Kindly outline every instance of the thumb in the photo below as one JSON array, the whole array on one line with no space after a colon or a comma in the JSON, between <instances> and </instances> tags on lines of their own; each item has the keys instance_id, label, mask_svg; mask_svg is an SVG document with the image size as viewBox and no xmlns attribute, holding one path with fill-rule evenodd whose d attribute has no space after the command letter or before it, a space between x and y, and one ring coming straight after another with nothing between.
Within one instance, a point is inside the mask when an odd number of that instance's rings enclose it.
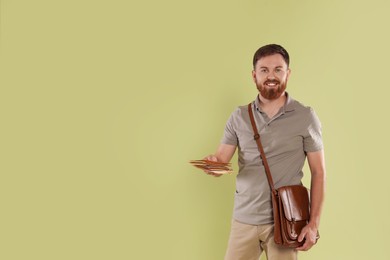
<instances>
[{"instance_id":1,"label":"thumb","mask_svg":"<svg viewBox=\"0 0 390 260\"><path fill-rule=\"evenodd\" d=\"M209 155L204 158L206 160L217 162L218 160L216 156L212 155Z\"/></svg>"}]
</instances>

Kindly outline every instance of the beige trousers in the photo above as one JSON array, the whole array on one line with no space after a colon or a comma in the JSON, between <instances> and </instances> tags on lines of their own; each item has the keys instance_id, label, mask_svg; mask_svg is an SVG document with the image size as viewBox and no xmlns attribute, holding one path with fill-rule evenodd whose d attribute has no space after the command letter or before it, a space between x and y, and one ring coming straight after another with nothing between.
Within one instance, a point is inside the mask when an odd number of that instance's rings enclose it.
<instances>
[{"instance_id":1,"label":"beige trousers","mask_svg":"<svg viewBox=\"0 0 390 260\"><path fill-rule=\"evenodd\" d=\"M250 225L241 223L233 219L232 223L230 236L226 253L225 260L259 260L261 253L265 251L268 260L297 260L297 250L290 248L284 248L275 244L273 237L273 224L257 225Z\"/></svg>"}]
</instances>

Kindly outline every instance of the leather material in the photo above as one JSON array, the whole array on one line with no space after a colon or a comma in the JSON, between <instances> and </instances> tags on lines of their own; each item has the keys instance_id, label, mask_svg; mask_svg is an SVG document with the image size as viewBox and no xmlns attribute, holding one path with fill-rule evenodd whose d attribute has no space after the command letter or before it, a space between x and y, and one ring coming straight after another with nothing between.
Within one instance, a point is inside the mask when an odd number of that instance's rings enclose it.
<instances>
[{"instance_id":1,"label":"leather material","mask_svg":"<svg viewBox=\"0 0 390 260\"><path fill-rule=\"evenodd\" d=\"M282 239L280 244L289 247L297 247L303 245L304 241L298 243L298 237L302 230L308 223L310 218L309 203L309 197L308 190L304 186L300 185L296 185L292 186L287 186L279 188L277 197L278 201L279 216L280 222L280 232Z\"/></svg>"},{"instance_id":2,"label":"leather material","mask_svg":"<svg viewBox=\"0 0 390 260\"><path fill-rule=\"evenodd\" d=\"M278 193L280 198L280 202L283 207L284 217L289 221L300 221L309 219L310 215L309 208L302 208L301 205L309 205L309 197L307 189L303 186L299 185L289 186L282 187L278 189Z\"/></svg>"},{"instance_id":3,"label":"leather material","mask_svg":"<svg viewBox=\"0 0 390 260\"><path fill-rule=\"evenodd\" d=\"M279 209L279 201L278 196L273 193L272 194L272 204L273 208L274 226L274 239L275 243L280 245L283 244L283 241L281 229L281 223Z\"/></svg>"}]
</instances>

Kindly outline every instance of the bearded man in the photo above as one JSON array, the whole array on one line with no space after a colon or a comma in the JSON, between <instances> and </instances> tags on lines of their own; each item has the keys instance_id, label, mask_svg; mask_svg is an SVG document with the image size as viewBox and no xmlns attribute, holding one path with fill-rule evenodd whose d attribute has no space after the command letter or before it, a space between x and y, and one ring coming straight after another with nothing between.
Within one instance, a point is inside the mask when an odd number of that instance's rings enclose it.
<instances>
[{"instance_id":1,"label":"bearded man","mask_svg":"<svg viewBox=\"0 0 390 260\"><path fill-rule=\"evenodd\" d=\"M301 247L295 249L282 247L274 243L273 235L273 219L270 189L260 155L252 131L247 105L238 107L231 115L227 122L223 137L216 153L205 157L208 160L226 163L230 161L237 148L239 170L236 180L236 187L233 216L230 235L225 260L258 260L261 254L265 252L268 260L282 260L297 259L297 251L307 251L316 243L316 237L319 224L325 189L325 167L323 146L320 121L312 108L307 107L296 101L285 91L291 71L289 67L289 54L282 46L275 44L269 44L258 49L254 55L252 77L260 93L252 103L252 110L276 188L284 186L301 184L303 174L302 169L307 158L311 174L311 201L310 220L299 236L298 241L305 241ZM218 177L221 175L205 170L207 174Z\"/></svg>"}]
</instances>

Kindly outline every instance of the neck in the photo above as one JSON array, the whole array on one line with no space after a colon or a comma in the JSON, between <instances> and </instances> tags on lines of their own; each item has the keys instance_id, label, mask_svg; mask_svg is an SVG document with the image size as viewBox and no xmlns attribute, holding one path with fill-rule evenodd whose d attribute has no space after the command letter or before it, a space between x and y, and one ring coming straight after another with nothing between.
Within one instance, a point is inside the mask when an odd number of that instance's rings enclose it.
<instances>
[{"instance_id":1,"label":"neck","mask_svg":"<svg viewBox=\"0 0 390 260\"><path fill-rule=\"evenodd\" d=\"M260 106L263 111L271 118L276 114L285 103L286 101L286 94L284 91L281 96L279 98L271 100L265 98L260 94L259 93Z\"/></svg>"}]
</instances>

